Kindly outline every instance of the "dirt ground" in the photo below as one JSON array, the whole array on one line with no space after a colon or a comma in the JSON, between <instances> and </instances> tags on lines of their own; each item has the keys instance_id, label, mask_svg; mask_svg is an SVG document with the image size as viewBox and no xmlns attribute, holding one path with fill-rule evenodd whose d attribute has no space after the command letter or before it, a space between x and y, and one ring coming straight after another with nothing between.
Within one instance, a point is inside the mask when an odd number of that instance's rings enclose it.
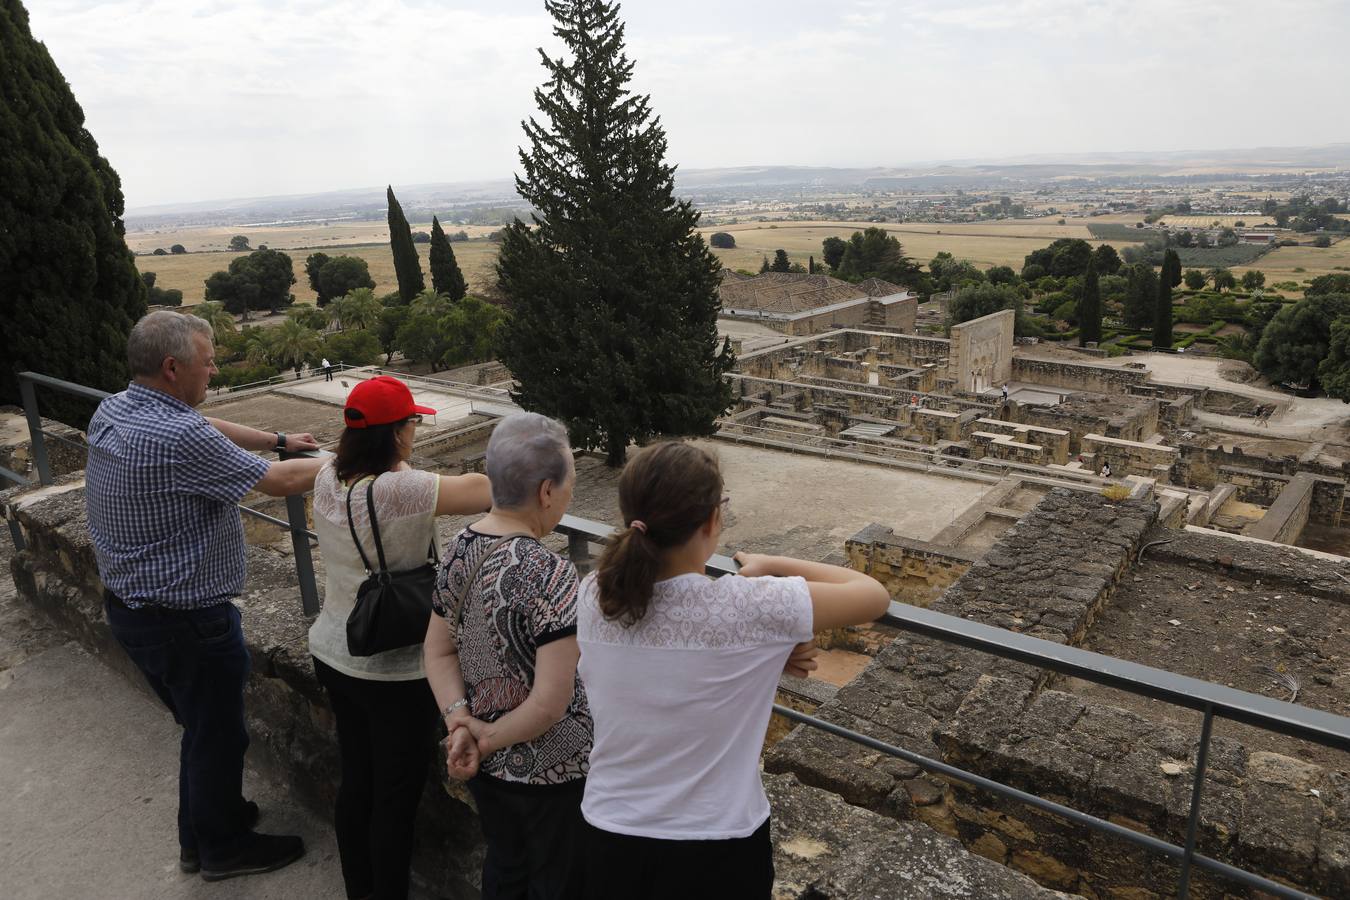
<instances>
[{"instance_id":1,"label":"dirt ground","mask_svg":"<svg viewBox=\"0 0 1350 900\"><path fill-rule=\"evenodd\" d=\"M1252 584L1170 563L1145 562L1127 574L1111 601L1089 633L1086 649L1286 701L1292 694L1261 667L1266 666L1293 677L1300 685L1296 703L1340 715L1350 715L1350 609L1332 600L1313 597L1294 590ZM1251 748L1287 754L1340 771L1350 771L1349 754L1217 719L1214 734L1235 738ZM1198 736L1201 714L1070 678L1064 689L1165 721Z\"/></svg>"}]
</instances>

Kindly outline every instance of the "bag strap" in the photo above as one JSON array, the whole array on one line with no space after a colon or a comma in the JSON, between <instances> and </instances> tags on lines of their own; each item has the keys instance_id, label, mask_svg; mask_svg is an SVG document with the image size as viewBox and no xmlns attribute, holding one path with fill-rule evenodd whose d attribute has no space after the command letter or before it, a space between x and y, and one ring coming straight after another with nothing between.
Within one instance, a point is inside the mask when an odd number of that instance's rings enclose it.
<instances>
[{"instance_id":1,"label":"bag strap","mask_svg":"<svg viewBox=\"0 0 1350 900\"><path fill-rule=\"evenodd\" d=\"M360 479L350 484L347 490L346 505L349 527L353 542L360 556L367 575L371 575L370 562L361 544L361 542L355 530L351 507L352 497L352 493Z\"/></svg>"},{"instance_id":2,"label":"bag strap","mask_svg":"<svg viewBox=\"0 0 1350 900\"><path fill-rule=\"evenodd\" d=\"M377 517L373 502L373 491L378 475L371 478L367 488L366 498L372 534L375 544L381 572L388 571L379 531ZM367 573L371 574L370 564L355 530L351 510L352 491L361 479L357 479L347 490L347 504L348 522L352 537ZM433 534L428 547L428 562L434 564L439 563L439 557L436 548L435 532L433 528Z\"/></svg>"},{"instance_id":3,"label":"bag strap","mask_svg":"<svg viewBox=\"0 0 1350 900\"><path fill-rule=\"evenodd\" d=\"M501 547L509 541L519 537L534 538L534 535L523 532L513 532L496 539L474 565L464 583L464 592L454 598L455 604L456 632L462 626L463 610L465 602L484 563Z\"/></svg>"}]
</instances>

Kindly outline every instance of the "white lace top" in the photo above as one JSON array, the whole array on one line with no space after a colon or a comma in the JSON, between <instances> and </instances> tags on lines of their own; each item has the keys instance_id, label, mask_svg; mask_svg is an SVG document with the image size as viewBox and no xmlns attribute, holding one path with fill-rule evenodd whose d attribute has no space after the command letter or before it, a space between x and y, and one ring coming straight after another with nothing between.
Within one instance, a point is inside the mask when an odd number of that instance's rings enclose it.
<instances>
[{"instance_id":1,"label":"white lace top","mask_svg":"<svg viewBox=\"0 0 1350 900\"><path fill-rule=\"evenodd\" d=\"M342 673L359 678L381 681L416 680L424 677L421 644L364 657L353 657L347 650L346 621L353 608L358 587L367 576L348 527L346 505L347 488L338 481L331 461L316 476L313 498L314 522L326 573L325 597L321 611L308 633L311 655ZM376 481L373 497L387 564L393 570L410 569L426 561L429 543L435 539L435 513L440 477L430 472L408 470L381 474ZM367 479L359 482L352 495L353 522L368 558L378 566L366 502Z\"/></svg>"},{"instance_id":2,"label":"white lace top","mask_svg":"<svg viewBox=\"0 0 1350 900\"><path fill-rule=\"evenodd\" d=\"M657 583L647 616L630 628L602 617L594 574L582 581L578 601L579 669L594 719L594 742L582 808L586 821L608 832L664 839L726 839L750 836L769 817L769 807L757 767L778 679L794 645L812 638L813 607L803 578L725 576L714 580L702 575L688 574Z\"/></svg>"}]
</instances>

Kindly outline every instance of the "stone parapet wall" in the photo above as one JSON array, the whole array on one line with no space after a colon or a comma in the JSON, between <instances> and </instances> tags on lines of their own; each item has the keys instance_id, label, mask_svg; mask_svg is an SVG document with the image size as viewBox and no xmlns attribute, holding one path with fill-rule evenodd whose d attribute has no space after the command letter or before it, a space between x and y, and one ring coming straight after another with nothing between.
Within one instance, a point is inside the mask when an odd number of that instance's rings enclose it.
<instances>
[{"instance_id":1,"label":"stone parapet wall","mask_svg":"<svg viewBox=\"0 0 1350 900\"><path fill-rule=\"evenodd\" d=\"M1011 376L1014 381L1060 387L1073 390L1109 393L1125 393L1131 385L1140 385L1148 380L1148 373L1142 370L1100 365L1073 363L1022 357L1013 357Z\"/></svg>"},{"instance_id":2,"label":"stone parapet wall","mask_svg":"<svg viewBox=\"0 0 1350 900\"><path fill-rule=\"evenodd\" d=\"M21 408L14 406L0 406L0 465L18 474L27 476L36 481L37 474L33 464L31 443L25 414ZM86 463L86 436L79 430L54 420L39 418L45 436L44 443L51 475L55 477L83 470ZM7 486L10 482L0 479L0 486Z\"/></svg>"},{"instance_id":3,"label":"stone parapet wall","mask_svg":"<svg viewBox=\"0 0 1350 900\"><path fill-rule=\"evenodd\" d=\"M1177 473L1184 485L1208 490L1225 480L1222 471L1226 466L1288 476L1304 471L1317 475L1344 480L1350 477L1350 466L1344 460L1321 453L1316 444L1309 452L1299 456L1290 455L1282 456L1246 452L1239 446L1228 447L1184 442L1179 444L1180 457Z\"/></svg>"},{"instance_id":4,"label":"stone parapet wall","mask_svg":"<svg viewBox=\"0 0 1350 900\"><path fill-rule=\"evenodd\" d=\"M1045 449L1046 461L1062 465L1068 463L1070 451L1070 433L1064 429L1052 428L1006 421L987 417L978 419L976 425L982 430L1007 435L1020 442L1038 445Z\"/></svg>"},{"instance_id":5,"label":"stone parapet wall","mask_svg":"<svg viewBox=\"0 0 1350 900\"><path fill-rule=\"evenodd\" d=\"M1312 475L1301 473L1290 480L1261 519L1244 529L1243 534L1257 539L1289 544L1295 544L1307 524L1311 510L1315 482Z\"/></svg>"},{"instance_id":6,"label":"stone parapet wall","mask_svg":"<svg viewBox=\"0 0 1350 900\"><path fill-rule=\"evenodd\" d=\"M1092 454L1097 462L1110 461L1113 476L1137 475L1156 478L1160 471L1168 476L1178 456L1178 449L1157 444L1149 444L1112 438L1103 435L1090 434L1083 436L1082 447L1084 455Z\"/></svg>"},{"instance_id":7,"label":"stone parapet wall","mask_svg":"<svg viewBox=\"0 0 1350 900\"><path fill-rule=\"evenodd\" d=\"M997 459L1036 465L1043 465L1053 461L1043 446L1018 440L1011 435L979 431L972 431L968 438L971 448L971 458L991 457Z\"/></svg>"},{"instance_id":8,"label":"stone parapet wall","mask_svg":"<svg viewBox=\"0 0 1350 900\"><path fill-rule=\"evenodd\" d=\"M893 600L926 608L978 560L978 556L959 549L895 535L891 529L874 523L847 540L845 550L850 566L873 577L887 587Z\"/></svg>"},{"instance_id":9,"label":"stone parapet wall","mask_svg":"<svg viewBox=\"0 0 1350 900\"><path fill-rule=\"evenodd\" d=\"M1220 466L1218 473L1220 482L1234 485L1238 500L1266 507L1273 507L1281 495L1296 478L1304 478L1311 484L1311 495L1309 507L1309 519L1320 524L1340 525L1343 520L1347 484L1344 480L1300 472L1290 476L1249 468L1234 466Z\"/></svg>"}]
</instances>

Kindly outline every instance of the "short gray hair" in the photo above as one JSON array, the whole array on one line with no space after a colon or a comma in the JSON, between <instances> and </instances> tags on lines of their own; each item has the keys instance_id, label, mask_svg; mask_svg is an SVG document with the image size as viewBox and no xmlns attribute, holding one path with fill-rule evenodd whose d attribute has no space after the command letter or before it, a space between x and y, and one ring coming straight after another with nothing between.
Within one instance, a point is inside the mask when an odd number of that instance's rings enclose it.
<instances>
[{"instance_id":1,"label":"short gray hair","mask_svg":"<svg viewBox=\"0 0 1350 900\"><path fill-rule=\"evenodd\" d=\"M489 441L486 453L487 474L490 480L494 505L508 510L526 507L542 482L548 480L560 485L565 482L572 468L572 458L566 429L554 420L536 413L523 412L507 416L495 428Z\"/></svg>"},{"instance_id":2,"label":"short gray hair","mask_svg":"<svg viewBox=\"0 0 1350 900\"><path fill-rule=\"evenodd\" d=\"M132 329L127 342L128 362L133 376L152 376L158 374L164 359L171 356L182 361L195 361L197 354L192 338L194 333L204 334L214 342L214 332L207 321L196 316L165 310L158 310L143 316Z\"/></svg>"}]
</instances>

